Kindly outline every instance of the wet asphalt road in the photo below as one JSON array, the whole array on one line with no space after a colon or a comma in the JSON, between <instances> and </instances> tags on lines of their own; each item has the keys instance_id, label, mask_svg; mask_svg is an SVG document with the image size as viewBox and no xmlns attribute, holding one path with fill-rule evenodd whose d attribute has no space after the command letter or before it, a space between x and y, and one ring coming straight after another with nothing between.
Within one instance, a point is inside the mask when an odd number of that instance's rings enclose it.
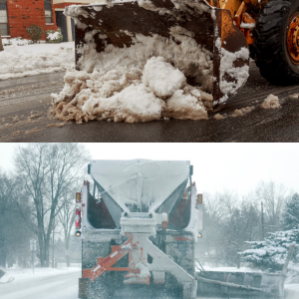
<instances>
[{"instance_id":1,"label":"wet asphalt road","mask_svg":"<svg viewBox=\"0 0 299 299\"><path fill-rule=\"evenodd\" d=\"M209 115L209 120L191 121L173 120L131 124L93 121L86 124L78 125L74 123L65 124L49 117L48 112L51 102L50 94L61 90L63 86L63 73L56 73L5 81L0 81L0 142L7 142L194 142L209 141L216 142L220 141L229 142L241 141L245 142L266 141L288 141L299 142L299 103L298 96L290 98L293 94L299 94L299 85L295 86L279 87L271 85L261 77L257 68L251 62L250 77L246 85L232 98L228 101L227 106L221 109L220 113L228 116L222 120L214 120L214 114ZM270 93L278 96L281 102L282 108L273 110L265 110L258 107ZM231 116L234 110L254 105L254 110L244 116L236 117Z\"/></svg>"}]
</instances>

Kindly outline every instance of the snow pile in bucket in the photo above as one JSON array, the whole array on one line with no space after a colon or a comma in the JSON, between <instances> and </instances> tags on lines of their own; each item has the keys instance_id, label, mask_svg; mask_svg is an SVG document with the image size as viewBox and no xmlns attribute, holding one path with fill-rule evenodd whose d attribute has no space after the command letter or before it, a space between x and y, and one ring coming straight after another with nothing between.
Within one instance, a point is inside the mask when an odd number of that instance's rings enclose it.
<instances>
[{"instance_id":1,"label":"snow pile in bucket","mask_svg":"<svg viewBox=\"0 0 299 299\"><path fill-rule=\"evenodd\" d=\"M241 60L245 61L249 60L249 50L244 47L239 50L238 52L232 53L228 51L221 47L221 52L220 75L220 90L224 95L219 101L219 103L223 103L228 99L229 95L233 95L237 90L245 84L249 76L249 65L245 64L241 66L235 67L235 63ZM228 78L233 78L233 80L228 80ZM217 47L217 41L216 44Z\"/></svg>"},{"instance_id":2,"label":"snow pile in bucket","mask_svg":"<svg viewBox=\"0 0 299 299\"><path fill-rule=\"evenodd\" d=\"M192 37L192 33L181 27L173 27L171 30L172 38L168 39L157 35L150 36L136 35L126 32L127 36L131 34L134 44L128 48L117 48L112 45L108 45L103 52L98 53L95 49L96 45L93 38L96 33L103 39L107 38L101 32L94 30L85 35L86 45L76 50L83 55L77 63L82 71L68 72L65 77L65 86L59 94L52 94L53 102L52 112L56 118L65 121L74 120L78 123L91 120L111 120L117 122L125 121L129 123L138 122L145 122L165 118L189 119L198 120L207 118L207 109L212 107L212 95L206 92L211 92L212 86L212 55L209 51L200 48ZM192 86L187 83L187 77L193 77L199 86Z\"/></svg>"},{"instance_id":3,"label":"snow pile in bucket","mask_svg":"<svg viewBox=\"0 0 299 299\"><path fill-rule=\"evenodd\" d=\"M273 95L274 94L270 94L264 101L261 105L261 108L266 109L275 109L280 108L279 98L278 97Z\"/></svg>"}]
</instances>

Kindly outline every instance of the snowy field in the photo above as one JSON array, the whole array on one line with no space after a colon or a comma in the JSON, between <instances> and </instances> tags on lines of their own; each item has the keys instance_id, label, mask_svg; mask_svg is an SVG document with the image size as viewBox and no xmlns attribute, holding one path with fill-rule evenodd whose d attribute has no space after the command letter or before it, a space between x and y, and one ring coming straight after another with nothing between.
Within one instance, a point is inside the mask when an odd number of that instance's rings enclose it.
<instances>
[{"instance_id":1,"label":"snowy field","mask_svg":"<svg viewBox=\"0 0 299 299\"><path fill-rule=\"evenodd\" d=\"M4 46L4 51L0 52L0 80L5 80L13 78L17 78L47 73L62 71L70 71L74 69L75 61L74 46L74 42L52 44L48 43L30 44L28 40L10 39L9 41L6 39L1 39ZM6 44L11 43L11 46Z\"/></svg>"}]
</instances>

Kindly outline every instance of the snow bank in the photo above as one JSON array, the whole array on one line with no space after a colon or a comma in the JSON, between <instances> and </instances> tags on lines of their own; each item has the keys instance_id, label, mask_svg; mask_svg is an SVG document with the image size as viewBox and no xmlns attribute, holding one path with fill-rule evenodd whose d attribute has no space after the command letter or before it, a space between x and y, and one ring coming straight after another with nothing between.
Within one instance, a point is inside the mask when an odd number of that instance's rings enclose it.
<instances>
[{"instance_id":1,"label":"snow bank","mask_svg":"<svg viewBox=\"0 0 299 299\"><path fill-rule=\"evenodd\" d=\"M278 97L273 95L274 94L270 94L264 101L261 105L260 107L264 109L275 109L280 108L279 98Z\"/></svg>"},{"instance_id":2,"label":"snow bank","mask_svg":"<svg viewBox=\"0 0 299 299\"><path fill-rule=\"evenodd\" d=\"M78 123L91 120L111 120L117 122L123 121L128 123L153 121L166 117L197 120L207 118L207 108L212 106L212 96L206 92L213 88L207 82L212 82L212 54L208 51L199 47L193 38L189 36L186 29L177 26L170 29L173 38L168 39L157 35L146 36L125 32L131 36L134 43L130 48L117 48L110 44L100 53L96 52L93 36L99 34L103 39L107 38L96 30L85 34L86 44L77 51L82 54L78 62L81 71L68 72L65 77L65 86L59 94L52 94L53 102L52 113L59 119L65 121L74 120ZM195 77L197 82L201 82L201 87L188 85L185 79L189 76Z\"/></svg>"},{"instance_id":3,"label":"snow bank","mask_svg":"<svg viewBox=\"0 0 299 299\"><path fill-rule=\"evenodd\" d=\"M27 39L24 39L20 37L16 37L18 38L12 38L6 39L8 38L2 38L2 43L5 49L8 49L5 47L11 46L9 45L20 46L26 46L32 43L32 41Z\"/></svg>"},{"instance_id":4,"label":"snow bank","mask_svg":"<svg viewBox=\"0 0 299 299\"><path fill-rule=\"evenodd\" d=\"M63 45L59 44L39 44L19 46L15 45L6 46L4 51L0 52L0 80L4 80L9 79L41 74L74 69L75 60L74 57L74 42Z\"/></svg>"},{"instance_id":5,"label":"snow bank","mask_svg":"<svg viewBox=\"0 0 299 299\"><path fill-rule=\"evenodd\" d=\"M241 268L233 267L214 267L205 263L203 266L205 271L209 271L224 272L262 272L261 270L257 269L255 269L247 267L239 267ZM198 273L200 271L197 266L196 268L195 268ZM196 263L197 265L197 262Z\"/></svg>"}]
</instances>

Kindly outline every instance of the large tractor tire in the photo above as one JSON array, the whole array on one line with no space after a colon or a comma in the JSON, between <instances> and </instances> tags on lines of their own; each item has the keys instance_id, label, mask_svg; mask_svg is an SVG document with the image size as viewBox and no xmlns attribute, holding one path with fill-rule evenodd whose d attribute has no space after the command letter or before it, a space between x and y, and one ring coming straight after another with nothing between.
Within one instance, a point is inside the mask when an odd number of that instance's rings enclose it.
<instances>
[{"instance_id":1,"label":"large tractor tire","mask_svg":"<svg viewBox=\"0 0 299 299\"><path fill-rule=\"evenodd\" d=\"M262 76L271 83L277 85L284 85L299 84L299 0L274 0L265 5L257 19L257 25L253 32L255 40L253 45L254 49L254 57L256 64L259 69Z\"/></svg>"}]
</instances>

